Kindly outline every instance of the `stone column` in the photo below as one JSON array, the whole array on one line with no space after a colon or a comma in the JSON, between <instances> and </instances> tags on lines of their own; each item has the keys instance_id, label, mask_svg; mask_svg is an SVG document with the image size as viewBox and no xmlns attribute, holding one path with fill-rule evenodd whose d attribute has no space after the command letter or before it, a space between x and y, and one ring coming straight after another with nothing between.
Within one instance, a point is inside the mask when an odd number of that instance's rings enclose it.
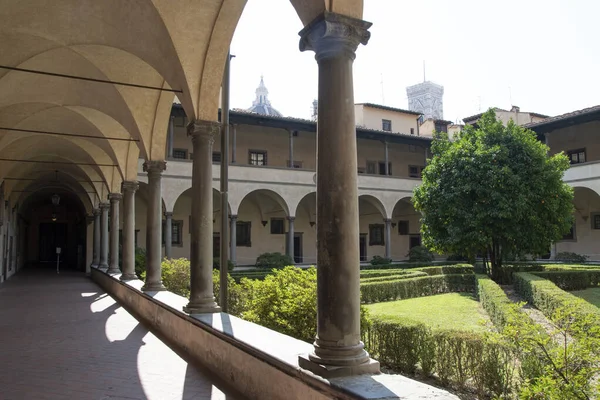
<instances>
[{"instance_id":1,"label":"stone column","mask_svg":"<svg viewBox=\"0 0 600 400\"><path fill-rule=\"evenodd\" d=\"M213 261L213 209L212 176L212 160L211 155L215 136L219 134L220 128L219 123L208 121L194 121L188 125L188 136L192 138L193 148L192 189L192 209L190 263L190 302L183 308L184 312L191 314L219 312L220 308L215 301L212 279Z\"/></svg>"},{"instance_id":2,"label":"stone column","mask_svg":"<svg viewBox=\"0 0 600 400\"><path fill-rule=\"evenodd\" d=\"M164 233L165 241L165 256L168 260L172 258L172 220L173 212L165 212L165 235Z\"/></svg>"},{"instance_id":3,"label":"stone column","mask_svg":"<svg viewBox=\"0 0 600 400\"><path fill-rule=\"evenodd\" d=\"M92 210L92 215L86 215L86 225L85 229L86 235L86 241L85 252L87 260L87 256L88 242L91 238L87 235L89 231L89 226L92 225L92 233L91 237L92 247L92 255L90 264L86 264L86 275L89 276L91 275L91 269L93 268L95 255L94 240L95 227L94 226L95 219L94 210ZM1 232L0 235L1 237Z\"/></svg>"},{"instance_id":4,"label":"stone column","mask_svg":"<svg viewBox=\"0 0 600 400\"><path fill-rule=\"evenodd\" d=\"M119 193L109 193L111 226L110 233L110 261L107 273L112 274L116 274L120 273L119 260L119 229L120 225L119 210L119 202L123 196Z\"/></svg>"},{"instance_id":5,"label":"stone column","mask_svg":"<svg viewBox=\"0 0 600 400\"><path fill-rule=\"evenodd\" d=\"M319 72L317 140L317 333L313 352L307 356L299 356L299 366L324 377L374 373L379 372L379 362L370 359L360 339L360 278L358 193L357 186L357 145L354 108L353 83L353 64L356 49L360 43L366 44L370 35L367 30L371 24L364 21L325 11L301 31L300 50L315 50Z\"/></svg>"},{"instance_id":6,"label":"stone column","mask_svg":"<svg viewBox=\"0 0 600 400\"><path fill-rule=\"evenodd\" d=\"M551 243L550 254L550 260L555 260L556 254L556 243L554 242Z\"/></svg>"},{"instance_id":7,"label":"stone column","mask_svg":"<svg viewBox=\"0 0 600 400\"><path fill-rule=\"evenodd\" d=\"M388 176L390 175L389 166L389 159L388 142L386 141L384 141L384 156L385 168L384 166L385 171L385 175Z\"/></svg>"},{"instance_id":8,"label":"stone column","mask_svg":"<svg viewBox=\"0 0 600 400\"><path fill-rule=\"evenodd\" d=\"M108 224L108 211L110 206L109 203L100 203L99 205L101 212L101 217L100 215L101 223L100 248L100 256L99 265L98 269L102 270L107 271L109 267L108 262L109 241Z\"/></svg>"},{"instance_id":9,"label":"stone column","mask_svg":"<svg viewBox=\"0 0 600 400\"><path fill-rule=\"evenodd\" d=\"M148 196L147 215L146 222L147 226L146 239L146 277L145 284L142 288L143 291L156 291L167 290L162 283L161 270L162 247L161 243L162 235L162 214L161 179L162 173L166 168L166 161L146 161L143 166L143 171L148 173Z\"/></svg>"},{"instance_id":10,"label":"stone column","mask_svg":"<svg viewBox=\"0 0 600 400\"><path fill-rule=\"evenodd\" d=\"M231 164L235 164L236 162L236 141L237 137L236 130L236 125L234 124L232 124L232 147L231 160Z\"/></svg>"},{"instance_id":11,"label":"stone column","mask_svg":"<svg viewBox=\"0 0 600 400\"><path fill-rule=\"evenodd\" d=\"M169 120L168 134L167 141L167 155L168 159L172 159L173 157L173 150L174 130L174 116L171 116Z\"/></svg>"},{"instance_id":12,"label":"stone column","mask_svg":"<svg viewBox=\"0 0 600 400\"><path fill-rule=\"evenodd\" d=\"M100 256L101 250L100 251L101 244L100 246L101 236L101 223L100 219L101 215L101 210L98 208L94 209L93 210L94 224L93 231L93 257L91 265L91 268L99 268L100 260Z\"/></svg>"},{"instance_id":13,"label":"stone column","mask_svg":"<svg viewBox=\"0 0 600 400\"><path fill-rule=\"evenodd\" d=\"M390 259L392 258L391 253L391 224L392 220L388 218L384 218L385 226L385 257Z\"/></svg>"},{"instance_id":14,"label":"stone column","mask_svg":"<svg viewBox=\"0 0 600 400\"><path fill-rule=\"evenodd\" d=\"M294 132L293 130L289 130L289 164L289 168L294 168L294 141L293 137Z\"/></svg>"},{"instance_id":15,"label":"stone column","mask_svg":"<svg viewBox=\"0 0 600 400\"><path fill-rule=\"evenodd\" d=\"M138 182L126 181L122 183L123 199L123 234L122 255L123 259L122 274L120 278L123 281L138 279L135 273L135 192L138 190L139 186Z\"/></svg>"},{"instance_id":16,"label":"stone column","mask_svg":"<svg viewBox=\"0 0 600 400\"><path fill-rule=\"evenodd\" d=\"M287 248L288 254L292 259L295 263L294 256L294 225L295 217L287 217L288 222L287 243Z\"/></svg>"},{"instance_id":17,"label":"stone column","mask_svg":"<svg viewBox=\"0 0 600 400\"><path fill-rule=\"evenodd\" d=\"M230 218L230 259L232 263L236 264L236 255L237 239L236 235L237 221L238 216L236 215L231 215Z\"/></svg>"}]
</instances>

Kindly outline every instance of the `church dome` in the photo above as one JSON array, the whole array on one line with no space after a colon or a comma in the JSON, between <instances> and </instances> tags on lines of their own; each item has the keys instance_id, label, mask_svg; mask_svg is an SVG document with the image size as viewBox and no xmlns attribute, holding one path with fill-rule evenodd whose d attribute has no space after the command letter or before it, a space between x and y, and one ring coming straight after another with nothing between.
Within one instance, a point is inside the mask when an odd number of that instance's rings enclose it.
<instances>
[{"instance_id":1,"label":"church dome","mask_svg":"<svg viewBox=\"0 0 600 400\"><path fill-rule=\"evenodd\" d=\"M260 84L256 90L256 98L253 102L252 106L247 111L263 115L282 117L282 114L274 108L272 107L270 102L268 99L268 91L264 83L263 77L261 76Z\"/></svg>"}]
</instances>

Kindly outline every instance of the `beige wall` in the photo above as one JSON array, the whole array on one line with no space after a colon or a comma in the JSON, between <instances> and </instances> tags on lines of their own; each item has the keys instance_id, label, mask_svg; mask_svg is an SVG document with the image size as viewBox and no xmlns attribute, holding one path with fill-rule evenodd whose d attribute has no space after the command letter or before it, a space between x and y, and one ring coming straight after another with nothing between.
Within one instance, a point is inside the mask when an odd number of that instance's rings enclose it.
<instances>
[{"instance_id":1,"label":"beige wall","mask_svg":"<svg viewBox=\"0 0 600 400\"><path fill-rule=\"evenodd\" d=\"M417 115L393 111L370 107L358 104L355 107L355 112L356 124L371 129L382 130L382 120L385 119L392 121L392 132L396 133L411 134L411 127L416 135L418 130Z\"/></svg>"},{"instance_id":2,"label":"beige wall","mask_svg":"<svg viewBox=\"0 0 600 400\"><path fill-rule=\"evenodd\" d=\"M600 261L600 231L592 228L593 215L600 212L600 196L596 193L589 189L575 187L575 194L574 203L576 208L575 215L576 224L575 227L575 236L574 240L560 241L556 243L556 252L572 252L589 256L589 260Z\"/></svg>"},{"instance_id":3,"label":"beige wall","mask_svg":"<svg viewBox=\"0 0 600 400\"><path fill-rule=\"evenodd\" d=\"M587 123L560 129L551 132L546 135L551 154L555 154L564 151L565 153L570 150L582 149L583 147L586 151L586 161L588 162L600 160L600 121L596 121Z\"/></svg>"}]
</instances>

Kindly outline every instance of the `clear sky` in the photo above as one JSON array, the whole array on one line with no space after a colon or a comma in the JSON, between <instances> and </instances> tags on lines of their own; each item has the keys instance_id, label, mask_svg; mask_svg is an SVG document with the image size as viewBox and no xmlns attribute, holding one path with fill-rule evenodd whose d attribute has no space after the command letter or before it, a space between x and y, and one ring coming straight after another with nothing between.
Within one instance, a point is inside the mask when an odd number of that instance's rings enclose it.
<instances>
[{"instance_id":1,"label":"clear sky","mask_svg":"<svg viewBox=\"0 0 600 400\"><path fill-rule=\"evenodd\" d=\"M426 78L444 86L444 119L456 121L492 107L510 108L511 104L520 106L521 110L556 115L600 104L600 0L506 0L499 2L475 0L365 0L364 19L373 23L369 44L359 47L354 67L355 102L371 102L399 108L407 108L406 86L423 81L423 60L426 66ZM318 71L313 52L300 53L298 32L303 28L289 0L248 0L232 42L231 90L231 108L249 108L255 98L254 92L263 74L272 105L285 116L310 118L312 100L317 96Z\"/></svg>"}]
</instances>

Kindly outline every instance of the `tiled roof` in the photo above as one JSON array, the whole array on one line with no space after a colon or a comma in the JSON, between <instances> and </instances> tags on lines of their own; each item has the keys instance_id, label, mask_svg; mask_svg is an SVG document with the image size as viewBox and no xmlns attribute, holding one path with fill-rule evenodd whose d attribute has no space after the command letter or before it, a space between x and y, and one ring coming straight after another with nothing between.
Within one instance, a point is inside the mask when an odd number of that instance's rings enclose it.
<instances>
[{"instance_id":1,"label":"tiled roof","mask_svg":"<svg viewBox=\"0 0 600 400\"><path fill-rule=\"evenodd\" d=\"M464 122L468 122L476 120L480 118L484 113L480 113L478 114L477 114L464 118L463 119ZM491 108L495 111L509 112L506 110L496 107Z\"/></svg>"},{"instance_id":2,"label":"tiled roof","mask_svg":"<svg viewBox=\"0 0 600 400\"><path fill-rule=\"evenodd\" d=\"M390 107L382 105L371 103L357 103L354 105L362 105L368 107L381 109L390 111L406 113L419 116L419 115L423 114L420 112L402 109Z\"/></svg>"},{"instance_id":3,"label":"tiled roof","mask_svg":"<svg viewBox=\"0 0 600 400\"><path fill-rule=\"evenodd\" d=\"M600 105L590 107L556 116L548 118L542 121L529 123L523 126L530 129L533 128L538 127L572 119L594 113L600 113Z\"/></svg>"}]
</instances>

